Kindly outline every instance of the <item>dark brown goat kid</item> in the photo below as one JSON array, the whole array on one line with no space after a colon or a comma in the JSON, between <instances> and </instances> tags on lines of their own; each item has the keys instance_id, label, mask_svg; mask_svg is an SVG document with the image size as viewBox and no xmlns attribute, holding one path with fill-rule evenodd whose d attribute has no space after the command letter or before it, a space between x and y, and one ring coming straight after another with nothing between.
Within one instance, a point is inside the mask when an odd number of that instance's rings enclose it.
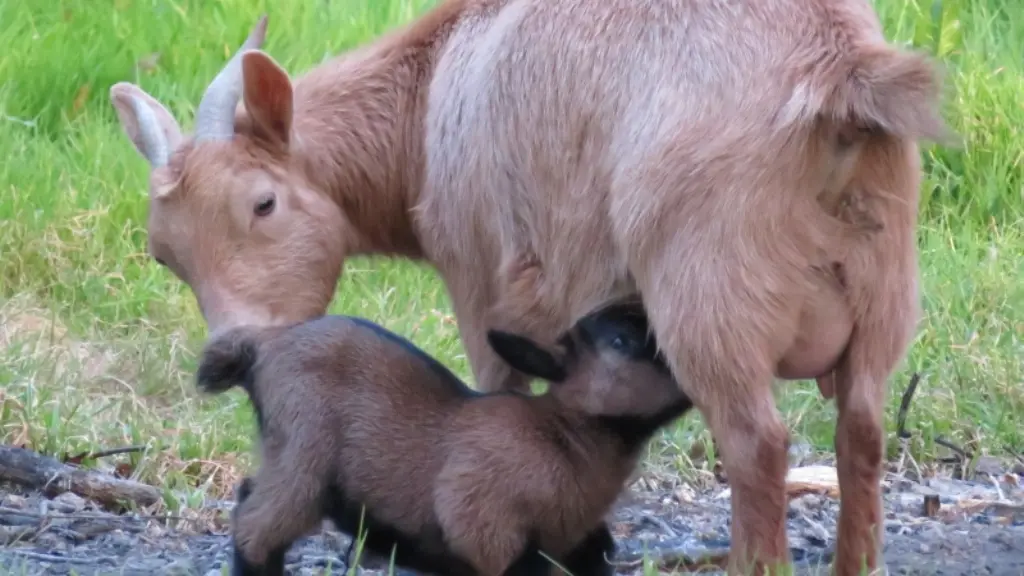
<instances>
[{"instance_id":1,"label":"dark brown goat kid","mask_svg":"<svg viewBox=\"0 0 1024 576\"><path fill-rule=\"evenodd\" d=\"M614 542L603 519L622 490L650 436L691 408L656 348L642 305L619 301L584 316L549 348L512 332L489 330L487 338L497 354L525 374L550 381L549 393L537 397L514 391L486 394L471 390L454 374L409 341L365 319L331 315L287 327L236 327L212 339L204 350L197 377L200 388L218 393L238 384L248 392L261 430L262 465L258 473L241 484L233 520L235 575L283 574L284 554L293 541L329 517L344 533L355 534L362 518L367 549L388 557L394 544L396 564L428 573L483 576L551 574L554 568L538 551L550 556L576 576L610 575Z\"/></svg>"}]
</instances>

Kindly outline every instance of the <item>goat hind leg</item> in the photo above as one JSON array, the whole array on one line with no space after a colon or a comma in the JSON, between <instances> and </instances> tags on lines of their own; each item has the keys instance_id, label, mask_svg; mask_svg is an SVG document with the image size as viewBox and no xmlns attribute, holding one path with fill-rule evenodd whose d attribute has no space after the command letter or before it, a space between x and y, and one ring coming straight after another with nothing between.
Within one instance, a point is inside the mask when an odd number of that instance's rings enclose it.
<instances>
[{"instance_id":1,"label":"goat hind leg","mask_svg":"<svg viewBox=\"0 0 1024 576\"><path fill-rule=\"evenodd\" d=\"M766 241L761 249L727 242L713 229L705 230L702 223L717 221L715 217L688 216L684 230L670 236L653 234L625 244L635 247L630 268L648 313L655 337L681 389L699 410L721 450L732 491L732 541L729 574L762 574L791 564L785 527L787 504L785 488L789 434L776 407L771 388L777 360L775 344L788 331L795 332L798 315L794 299L784 291L800 280L800 271L776 256L752 251L768 251L777 243ZM682 225L666 221L658 227L680 229ZM746 279L753 277L765 278L764 282L752 286ZM762 263L773 262L778 264L767 269Z\"/></svg>"},{"instance_id":2,"label":"goat hind leg","mask_svg":"<svg viewBox=\"0 0 1024 576\"><path fill-rule=\"evenodd\" d=\"M232 576L283 575L285 557L287 546L279 547L269 552L266 560L262 566L257 566L249 562L241 551L232 537L233 560L231 572ZM246 501L252 493L254 480L250 477L244 477L240 482L236 490L236 507Z\"/></svg>"},{"instance_id":3,"label":"goat hind leg","mask_svg":"<svg viewBox=\"0 0 1024 576\"><path fill-rule=\"evenodd\" d=\"M863 153L842 218L861 227L857 240L848 245L843 261L846 288L852 306L855 329L839 367L835 381L838 416L836 435L837 467L841 498L834 571L843 576L861 574L865 566L870 573L884 566L881 557L883 535L880 481L884 455L883 412L888 380L910 345L920 313L916 235L920 165L918 149L915 143L890 138L878 140Z\"/></svg>"},{"instance_id":4,"label":"goat hind leg","mask_svg":"<svg viewBox=\"0 0 1024 576\"><path fill-rule=\"evenodd\" d=\"M881 540L882 507L879 486L883 458L882 397L877 394L879 390L875 383L851 378L849 364L840 368L836 394L838 413L835 440L838 479L841 494L840 513L837 534L837 551L834 564L835 574L857 576L876 568Z\"/></svg>"},{"instance_id":5,"label":"goat hind leg","mask_svg":"<svg viewBox=\"0 0 1024 576\"><path fill-rule=\"evenodd\" d=\"M870 304L859 313L858 323L847 350L836 371L835 390L838 414L835 437L838 476L841 498L834 569L837 574L847 576L861 575L866 568L870 574L879 568L883 536L882 527L883 517L880 485L884 455L883 411L887 388L887 381L910 341L917 310L913 300L916 295L915 269L910 268L903 281L880 283L886 293L867 300Z\"/></svg>"},{"instance_id":6,"label":"goat hind leg","mask_svg":"<svg viewBox=\"0 0 1024 576\"><path fill-rule=\"evenodd\" d=\"M785 478L788 467L789 434L778 413L770 389L769 377L762 386L748 389L751 394L729 406L726 395L711 398L705 406L705 417L712 433L721 447L723 463L732 489L731 502L732 526L729 573L749 574L752 566L753 574L776 573L790 562L786 529L787 499L785 489ZM739 384L739 381L720 380L708 382L722 387Z\"/></svg>"},{"instance_id":7,"label":"goat hind leg","mask_svg":"<svg viewBox=\"0 0 1024 576\"><path fill-rule=\"evenodd\" d=\"M293 541L314 527L320 518L319 508L310 496L311 492L302 485L301 476L291 472L293 482L288 482L288 477L280 474L268 474L266 466L258 478L244 477L237 490L237 504L232 515L232 536L233 558L231 576L284 576L285 555Z\"/></svg>"},{"instance_id":8,"label":"goat hind leg","mask_svg":"<svg viewBox=\"0 0 1024 576\"><path fill-rule=\"evenodd\" d=\"M684 393L690 397L703 416L722 451L723 461L732 489L732 542L730 574L747 574L751 564L756 575L790 563L785 526L786 512L785 477L788 467L788 432L776 408L771 388L774 367L764 351L770 348L748 320L757 314L742 313L733 302L705 302L689 299L706 292L683 281L662 279L641 288L646 306L651 310L676 310L676 315L651 314L651 322L656 336ZM703 313L707 309L734 310L732 314L715 316ZM709 287L710 293L721 290ZM729 297L721 294L710 298Z\"/></svg>"},{"instance_id":9,"label":"goat hind leg","mask_svg":"<svg viewBox=\"0 0 1024 576\"><path fill-rule=\"evenodd\" d=\"M572 576L612 576L615 572L614 566L609 562L615 550L615 543L606 523L602 522L600 526L587 535L566 557L562 564Z\"/></svg>"}]
</instances>

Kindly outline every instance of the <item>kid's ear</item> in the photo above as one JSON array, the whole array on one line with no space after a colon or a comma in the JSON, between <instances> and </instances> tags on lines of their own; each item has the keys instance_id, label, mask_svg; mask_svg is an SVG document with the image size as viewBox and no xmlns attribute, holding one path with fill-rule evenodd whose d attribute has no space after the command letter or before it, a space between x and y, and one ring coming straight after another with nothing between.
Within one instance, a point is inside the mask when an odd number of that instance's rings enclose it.
<instances>
[{"instance_id":1,"label":"kid's ear","mask_svg":"<svg viewBox=\"0 0 1024 576\"><path fill-rule=\"evenodd\" d=\"M545 349L530 339L523 336L499 330L492 329L487 332L488 343L497 354L512 367L525 374L552 382L562 382L567 376L567 371L565 366L564 359Z\"/></svg>"}]
</instances>

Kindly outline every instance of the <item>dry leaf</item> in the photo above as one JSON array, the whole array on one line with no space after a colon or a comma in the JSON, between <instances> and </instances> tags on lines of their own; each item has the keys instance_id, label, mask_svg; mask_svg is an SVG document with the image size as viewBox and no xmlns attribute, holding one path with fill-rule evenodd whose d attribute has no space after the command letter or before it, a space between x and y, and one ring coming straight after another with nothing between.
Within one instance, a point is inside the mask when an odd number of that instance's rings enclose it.
<instances>
[{"instance_id":1,"label":"dry leaf","mask_svg":"<svg viewBox=\"0 0 1024 576\"><path fill-rule=\"evenodd\" d=\"M70 456L65 452L62 457L61 461L66 464L73 465L81 465L83 460L88 456L89 452L82 452L74 456Z\"/></svg>"},{"instance_id":2,"label":"dry leaf","mask_svg":"<svg viewBox=\"0 0 1024 576\"><path fill-rule=\"evenodd\" d=\"M137 67L143 71L151 73L157 69L160 57L160 52L155 52L141 58L137 62Z\"/></svg>"},{"instance_id":3,"label":"dry leaf","mask_svg":"<svg viewBox=\"0 0 1024 576\"><path fill-rule=\"evenodd\" d=\"M91 90L90 84L85 84L79 88L73 101L71 110L73 115L78 115L84 107Z\"/></svg>"},{"instance_id":4,"label":"dry leaf","mask_svg":"<svg viewBox=\"0 0 1024 576\"><path fill-rule=\"evenodd\" d=\"M120 478L127 479L131 477L134 471L133 466L129 463L123 462L117 464L114 469L114 475Z\"/></svg>"}]
</instances>

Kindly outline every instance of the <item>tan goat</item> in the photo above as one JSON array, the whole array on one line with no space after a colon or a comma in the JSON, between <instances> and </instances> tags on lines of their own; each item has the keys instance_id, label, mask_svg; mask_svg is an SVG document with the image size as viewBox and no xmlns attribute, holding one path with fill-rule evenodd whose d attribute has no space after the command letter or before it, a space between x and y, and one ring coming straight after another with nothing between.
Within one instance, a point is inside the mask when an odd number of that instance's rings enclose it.
<instances>
[{"instance_id":1,"label":"tan goat","mask_svg":"<svg viewBox=\"0 0 1024 576\"><path fill-rule=\"evenodd\" d=\"M882 512L878 485L883 455L882 411L888 377L905 353L919 313L915 234L920 176L918 140L948 134L937 110L940 80L925 57L890 47L867 0L561 0L448 0L403 28L292 80L260 47L265 33L265 19L207 89L197 110L195 135L186 138L165 108L135 85L119 82L110 93L126 133L151 164L149 250L193 289L212 333L239 324L279 325L323 313L333 295L345 258L362 253L420 258L434 265L446 283L477 383L485 390L519 387L526 381L491 351L484 335L489 310L500 303L501 279L517 254L534 253L544 302L531 326L556 334L599 303L619 294L638 293L650 313L652 329L681 387L699 408L720 446L732 487L733 571L790 561L784 527L787 431L772 400L772 377L818 377L823 393L838 399L836 446L842 499L836 565L841 575L879 566Z\"/></svg>"}]
</instances>

